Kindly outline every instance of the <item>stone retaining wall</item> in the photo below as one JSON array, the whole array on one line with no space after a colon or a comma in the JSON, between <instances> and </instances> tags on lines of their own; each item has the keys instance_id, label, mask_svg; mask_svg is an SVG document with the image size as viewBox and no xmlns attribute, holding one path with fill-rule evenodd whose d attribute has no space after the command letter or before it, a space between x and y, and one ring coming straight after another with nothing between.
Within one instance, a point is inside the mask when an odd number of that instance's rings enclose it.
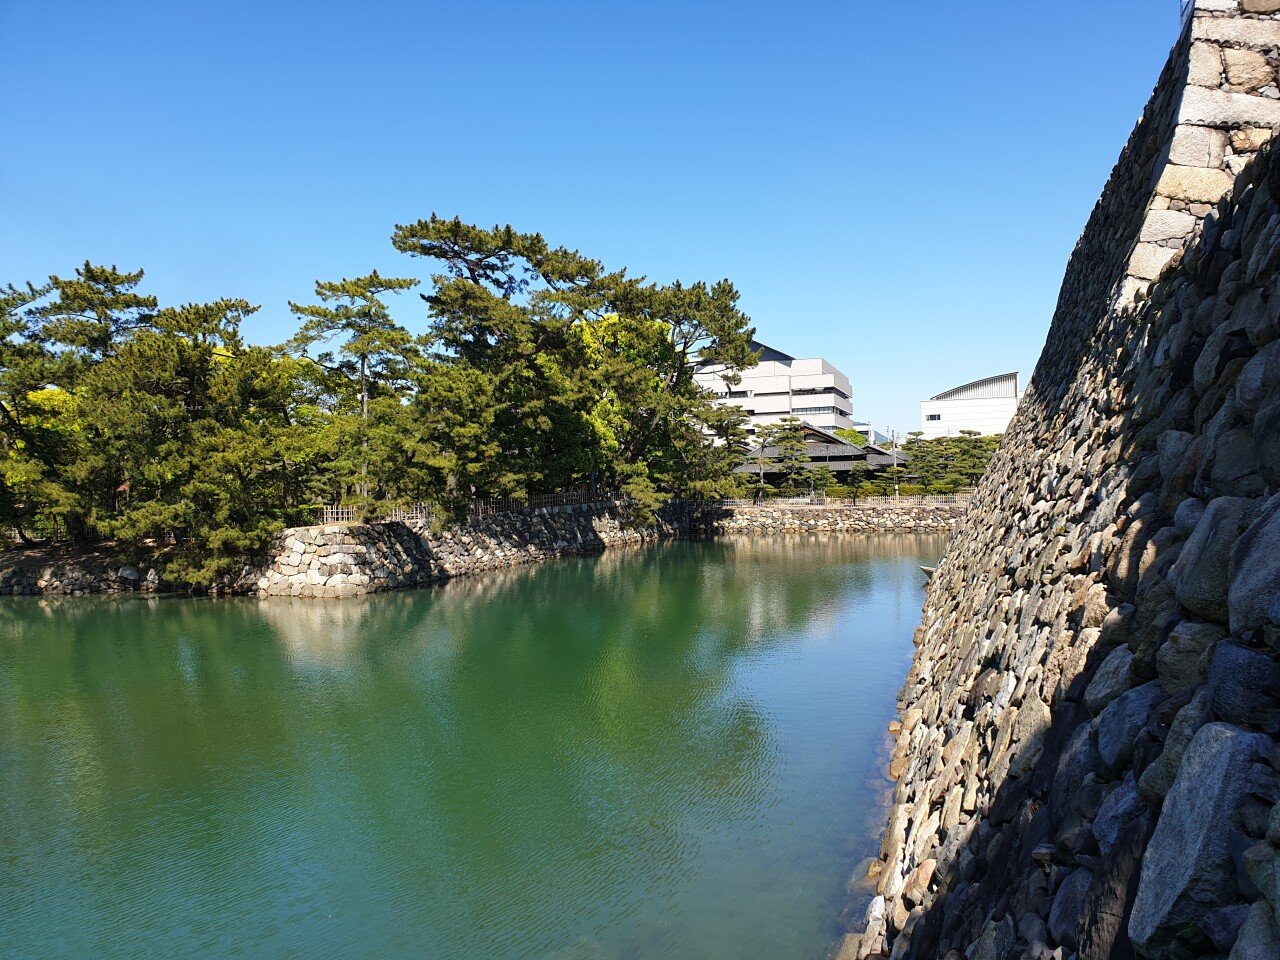
<instances>
[{"instance_id":1,"label":"stone retaining wall","mask_svg":"<svg viewBox=\"0 0 1280 960\"><path fill-rule=\"evenodd\" d=\"M1280 161L1269 142L1279 117L1280 0L1200 0L1070 260L1046 346L1016 416L930 584L912 668L901 693L891 771L897 786L880 857L869 870L877 890L861 926L839 945L839 957L1063 958L1228 956L1234 960L1278 956L1280 732Z\"/></svg>"},{"instance_id":2,"label":"stone retaining wall","mask_svg":"<svg viewBox=\"0 0 1280 960\"><path fill-rule=\"evenodd\" d=\"M278 539L274 558L256 580L258 593L265 596L344 597L423 584L561 556L599 552L610 547L681 535L688 527L687 512L670 511L655 529L639 530L625 528L617 505L566 505L497 515L458 528L435 531L422 525L397 522L316 526L286 530Z\"/></svg>"},{"instance_id":3,"label":"stone retaining wall","mask_svg":"<svg viewBox=\"0 0 1280 960\"><path fill-rule=\"evenodd\" d=\"M343 597L422 584L560 556L599 552L612 547L680 537L801 532L946 531L963 507L926 505L826 508L807 506L712 507L677 505L663 511L657 526L643 531L625 527L618 504L565 506L496 515L460 528L438 531L397 522L306 527L285 531L278 540L272 561L255 581L260 596Z\"/></svg>"},{"instance_id":4,"label":"stone retaining wall","mask_svg":"<svg viewBox=\"0 0 1280 960\"><path fill-rule=\"evenodd\" d=\"M964 505L881 505L828 508L796 506L772 507L767 505L733 508L715 521L715 532L721 534L765 534L807 532L823 533L834 532L874 532L949 531L964 509Z\"/></svg>"},{"instance_id":5,"label":"stone retaining wall","mask_svg":"<svg viewBox=\"0 0 1280 960\"><path fill-rule=\"evenodd\" d=\"M39 547L23 550L14 550L0 556L0 595L52 595L75 596L88 594L145 592L156 593L166 589L153 558L151 562L126 562L106 549L79 551L68 548Z\"/></svg>"},{"instance_id":6,"label":"stone retaining wall","mask_svg":"<svg viewBox=\"0 0 1280 960\"><path fill-rule=\"evenodd\" d=\"M718 507L675 505L663 510L655 527L641 531L625 525L618 504L570 505L498 514L452 529L436 530L419 523L336 524L293 528L280 533L270 548L268 562L259 569L246 568L236 581L219 585L221 594L254 593L265 596L346 597L425 584L560 556L600 552L608 548L673 538L784 533L855 533L948 530L964 506L911 503L903 506L819 507L801 505ZM71 595L179 591L184 585L162 581L163 557L135 565L112 556L108 548L79 552L69 549L43 548L0 553L0 594Z\"/></svg>"}]
</instances>

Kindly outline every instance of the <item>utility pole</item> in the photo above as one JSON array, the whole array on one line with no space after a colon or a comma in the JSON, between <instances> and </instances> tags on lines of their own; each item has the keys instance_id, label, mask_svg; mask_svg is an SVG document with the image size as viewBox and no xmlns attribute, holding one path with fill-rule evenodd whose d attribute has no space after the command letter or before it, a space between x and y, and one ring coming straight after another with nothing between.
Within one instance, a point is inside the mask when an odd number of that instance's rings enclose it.
<instances>
[{"instance_id":1,"label":"utility pole","mask_svg":"<svg viewBox=\"0 0 1280 960\"><path fill-rule=\"evenodd\" d=\"M894 496L895 500L899 499L899 482L900 480L897 450L898 442L898 433L895 429L890 431L893 462Z\"/></svg>"}]
</instances>

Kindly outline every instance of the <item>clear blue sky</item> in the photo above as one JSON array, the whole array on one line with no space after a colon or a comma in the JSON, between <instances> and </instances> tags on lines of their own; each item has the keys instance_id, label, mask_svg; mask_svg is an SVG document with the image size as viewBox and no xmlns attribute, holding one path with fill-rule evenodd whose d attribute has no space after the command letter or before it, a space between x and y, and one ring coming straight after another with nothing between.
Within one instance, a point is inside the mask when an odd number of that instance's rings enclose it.
<instances>
[{"instance_id":1,"label":"clear blue sky","mask_svg":"<svg viewBox=\"0 0 1280 960\"><path fill-rule=\"evenodd\" d=\"M86 258L147 271L146 287L169 303L238 295L263 306L245 332L255 342L277 342L292 330L286 300L308 298L314 281L379 271L426 277L427 263L397 255L388 242L393 225L437 212L485 224L504 222L661 281L731 278L764 340L795 355L822 355L844 369L854 383L856 416L902 430L917 429L919 399L977 377L1016 369L1029 376L1044 338L1067 257L1172 45L1178 29L1178 0L905 3L496 0L492 2L80 2L0 0L0 283L69 272ZM398 313L412 327L423 319L415 296Z\"/></svg>"}]
</instances>

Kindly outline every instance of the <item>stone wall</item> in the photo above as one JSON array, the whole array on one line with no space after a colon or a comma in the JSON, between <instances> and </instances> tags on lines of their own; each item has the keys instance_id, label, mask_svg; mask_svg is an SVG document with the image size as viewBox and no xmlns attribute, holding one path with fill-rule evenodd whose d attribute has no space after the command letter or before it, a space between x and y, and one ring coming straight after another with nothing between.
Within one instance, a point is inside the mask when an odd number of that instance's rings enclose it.
<instances>
[{"instance_id":1,"label":"stone wall","mask_svg":"<svg viewBox=\"0 0 1280 960\"><path fill-rule=\"evenodd\" d=\"M572 505L496 514L460 527L438 530L417 523L337 524L294 528L281 532L269 549L267 562L217 586L220 594L257 593L264 596L347 597L425 584L560 556L600 552L608 548L672 538L790 533L856 533L948 530L963 511L963 505L908 501L901 505L867 504L854 507L772 506L711 507L676 504L664 510L654 528L639 531L626 525L617 504ZM123 560L107 547L85 551L52 547L0 552L0 595L74 595L182 591L185 585L163 581L164 554L153 555L144 562Z\"/></svg>"},{"instance_id":2,"label":"stone wall","mask_svg":"<svg viewBox=\"0 0 1280 960\"><path fill-rule=\"evenodd\" d=\"M563 506L494 515L457 528L437 530L422 525L397 522L316 526L287 530L277 539L273 559L256 580L258 594L266 596L345 597L424 584L561 556L599 552L607 548L681 535L690 527L688 510L668 510L654 529L640 530L626 528L617 504Z\"/></svg>"},{"instance_id":3,"label":"stone wall","mask_svg":"<svg viewBox=\"0 0 1280 960\"><path fill-rule=\"evenodd\" d=\"M923 504L850 507L776 506L716 507L675 505L663 511L654 529L638 530L626 527L618 504L565 506L495 515L459 528L440 530L397 522L306 527L284 531L273 549L274 558L255 580L259 595L310 597L344 597L423 584L560 556L589 553L661 539L735 534L822 533L890 531L946 531L961 511L962 506Z\"/></svg>"},{"instance_id":4,"label":"stone wall","mask_svg":"<svg viewBox=\"0 0 1280 960\"><path fill-rule=\"evenodd\" d=\"M873 505L844 507L771 506L767 505L731 508L715 519L714 532L718 534L835 533L905 532L947 532L964 510L964 503L948 504L909 503L899 506L878 503Z\"/></svg>"},{"instance_id":5,"label":"stone wall","mask_svg":"<svg viewBox=\"0 0 1280 960\"><path fill-rule=\"evenodd\" d=\"M897 785L880 858L870 869L877 889L860 929L843 940L838 956L948 957L990 960L1018 957L1277 957L1280 719L1280 162L1268 140L1280 118L1278 0L1203 0L1197 6L1070 260L1046 345L1016 417L930 583L912 667L902 690L891 769Z\"/></svg>"},{"instance_id":6,"label":"stone wall","mask_svg":"<svg viewBox=\"0 0 1280 960\"><path fill-rule=\"evenodd\" d=\"M156 593L168 588L158 573L164 561L153 556L141 560L125 561L108 549L77 550L57 547L38 547L0 553L0 595L56 595L75 596L91 594L143 592Z\"/></svg>"}]
</instances>

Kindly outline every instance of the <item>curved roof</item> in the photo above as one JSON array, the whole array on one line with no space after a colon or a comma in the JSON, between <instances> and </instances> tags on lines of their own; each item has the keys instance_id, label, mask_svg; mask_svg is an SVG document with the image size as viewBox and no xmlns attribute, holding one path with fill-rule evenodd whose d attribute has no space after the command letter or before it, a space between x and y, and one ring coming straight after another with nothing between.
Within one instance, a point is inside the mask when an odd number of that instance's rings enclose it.
<instances>
[{"instance_id":1,"label":"curved roof","mask_svg":"<svg viewBox=\"0 0 1280 960\"><path fill-rule=\"evenodd\" d=\"M932 400L959 400L1003 398L1007 397L1016 398L1018 394L1018 372L1012 372L977 380L949 390L930 398Z\"/></svg>"}]
</instances>

